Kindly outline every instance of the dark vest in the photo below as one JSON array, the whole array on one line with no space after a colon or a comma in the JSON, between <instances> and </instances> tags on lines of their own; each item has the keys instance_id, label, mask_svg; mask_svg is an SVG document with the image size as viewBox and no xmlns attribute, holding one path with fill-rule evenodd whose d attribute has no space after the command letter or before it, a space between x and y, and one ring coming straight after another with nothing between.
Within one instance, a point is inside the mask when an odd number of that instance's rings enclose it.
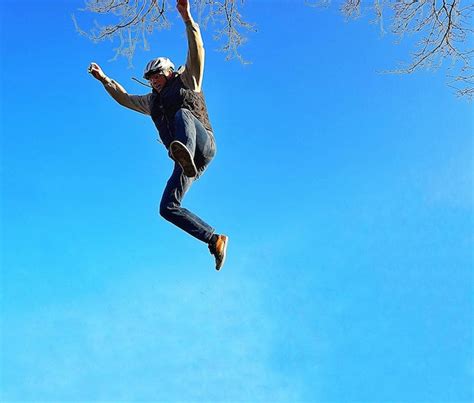
<instances>
[{"instance_id":1,"label":"dark vest","mask_svg":"<svg viewBox=\"0 0 474 403\"><path fill-rule=\"evenodd\" d=\"M202 124L207 130L212 132L212 128L208 116L205 100L202 91L198 93L186 87L182 81L179 74L174 74L159 94L153 88L151 100L151 116L165 147L168 148L174 137L174 117L177 111L182 108L188 109Z\"/></svg>"}]
</instances>

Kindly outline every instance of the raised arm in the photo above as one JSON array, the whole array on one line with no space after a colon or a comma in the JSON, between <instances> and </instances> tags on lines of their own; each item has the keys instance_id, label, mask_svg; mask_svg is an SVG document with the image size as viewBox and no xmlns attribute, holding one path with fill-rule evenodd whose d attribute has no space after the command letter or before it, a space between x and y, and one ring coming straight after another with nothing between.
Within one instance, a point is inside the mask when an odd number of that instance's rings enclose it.
<instances>
[{"instance_id":1,"label":"raised arm","mask_svg":"<svg viewBox=\"0 0 474 403\"><path fill-rule=\"evenodd\" d=\"M107 77L99 65L95 63L91 63L89 67L89 73L95 78L102 83L107 91L120 105L141 113L148 115L150 115L150 109L149 105L150 99L150 94L142 96L134 95L129 95L123 87L117 82L111 78Z\"/></svg>"},{"instance_id":2,"label":"raised arm","mask_svg":"<svg viewBox=\"0 0 474 403\"><path fill-rule=\"evenodd\" d=\"M202 88L203 75L204 69L205 53L202 38L198 24L193 19L190 10L189 0L177 0L177 9L181 16L186 26L186 30L188 43L188 50L187 59L184 72L182 74L183 81L188 87L197 92L200 92Z\"/></svg>"}]
</instances>

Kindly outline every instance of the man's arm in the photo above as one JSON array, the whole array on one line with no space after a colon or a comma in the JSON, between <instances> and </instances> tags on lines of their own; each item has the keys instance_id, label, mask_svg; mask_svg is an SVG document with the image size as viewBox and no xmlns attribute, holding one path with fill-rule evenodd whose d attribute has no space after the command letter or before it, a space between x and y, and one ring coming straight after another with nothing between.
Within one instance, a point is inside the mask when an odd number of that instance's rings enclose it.
<instances>
[{"instance_id":1,"label":"man's arm","mask_svg":"<svg viewBox=\"0 0 474 403\"><path fill-rule=\"evenodd\" d=\"M107 91L120 105L141 113L148 115L150 115L150 108L149 103L151 94L141 96L133 95L129 95L123 87L119 83L105 75L100 66L95 63L90 64L89 71L96 79L102 83Z\"/></svg>"},{"instance_id":2,"label":"man's arm","mask_svg":"<svg viewBox=\"0 0 474 403\"><path fill-rule=\"evenodd\" d=\"M184 72L182 74L182 78L184 82L188 87L197 92L201 92L203 78L205 55L203 43L198 24L194 21L190 12L190 7L189 0L177 0L177 8L186 26L186 30L188 43L188 50L187 59Z\"/></svg>"}]
</instances>

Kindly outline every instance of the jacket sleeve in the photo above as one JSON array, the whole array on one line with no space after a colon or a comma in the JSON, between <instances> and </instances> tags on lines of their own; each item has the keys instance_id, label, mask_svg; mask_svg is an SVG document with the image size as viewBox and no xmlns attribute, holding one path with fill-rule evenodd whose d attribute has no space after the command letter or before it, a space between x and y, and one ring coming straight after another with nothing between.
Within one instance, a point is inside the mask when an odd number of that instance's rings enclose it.
<instances>
[{"instance_id":1,"label":"jacket sleeve","mask_svg":"<svg viewBox=\"0 0 474 403\"><path fill-rule=\"evenodd\" d=\"M186 31L188 43L188 51L186 63L184 70L181 74L181 78L186 86L196 92L201 92L202 86L204 67L205 53L202 39L199 27L197 23L193 21L188 21L186 24Z\"/></svg>"},{"instance_id":2,"label":"jacket sleeve","mask_svg":"<svg viewBox=\"0 0 474 403\"><path fill-rule=\"evenodd\" d=\"M107 77L103 84L108 93L121 105L128 108L146 115L150 115L150 100L151 94L143 95L129 95L123 87L119 83L114 80Z\"/></svg>"}]
</instances>

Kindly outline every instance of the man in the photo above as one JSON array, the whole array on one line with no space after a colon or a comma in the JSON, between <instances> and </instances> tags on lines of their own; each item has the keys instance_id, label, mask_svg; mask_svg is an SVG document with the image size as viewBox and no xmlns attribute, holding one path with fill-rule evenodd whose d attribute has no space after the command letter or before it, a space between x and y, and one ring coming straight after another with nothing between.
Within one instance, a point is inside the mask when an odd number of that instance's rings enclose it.
<instances>
[{"instance_id":1,"label":"man","mask_svg":"<svg viewBox=\"0 0 474 403\"><path fill-rule=\"evenodd\" d=\"M120 84L106 76L100 67L95 63L90 63L89 72L102 83L110 95L122 106L150 116L159 132L160 137L170 156L174 161L174 170L165 188L160 205L160 213L164 218L196 238L208 244L210 252L215 257L216 269L220 270L225 262L228 237L215 233L213 228L193 213L181 206L181 202L195 179L201 176L213 158L216 152L215 141L208 115L202 89L204 62L204 50L199 28L191 16L189 0L177 0L177 8L185 24L188 42L188 52L186 65L175 71L173 63L169 59L162 57L149 61L144 72L144 78L148 80L152 88L152 92L146 95L129 95Z\"/></svg>"}]
</instances>

